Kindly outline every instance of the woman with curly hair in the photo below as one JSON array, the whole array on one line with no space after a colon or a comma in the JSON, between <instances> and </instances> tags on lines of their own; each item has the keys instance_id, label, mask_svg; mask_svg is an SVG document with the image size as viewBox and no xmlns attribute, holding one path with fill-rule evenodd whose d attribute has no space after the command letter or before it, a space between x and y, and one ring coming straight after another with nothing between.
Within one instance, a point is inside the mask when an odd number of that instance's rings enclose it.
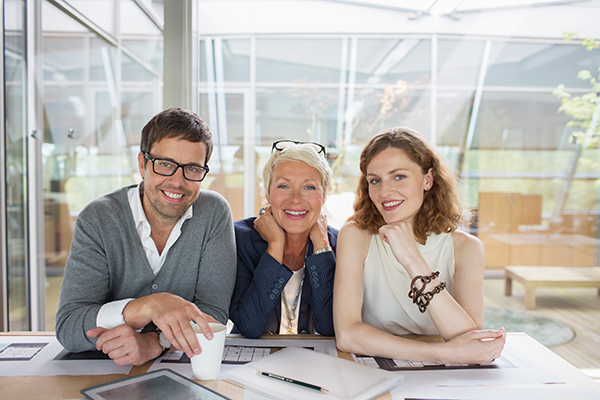
<instances>
[{"instance_id":1,"label":"woman with curly hair","mask_svg":"<svg viewBox=\"0 0 600 400\"><path fill-rule=\"evenodd\" d=\"M337 345L340 350L359 354L407 360L441 363L489 363L499 357L506 339L505 330L482 330L484 317L483 294L484 252L481 240L457 229L465 212L459 192L457 180L424 136L408 127L386 129L370 139L360 155L360 174L353 214L338 234L337 265L334 283L334 322ZM403 337L408 334L441 336L445 342L429 343Z\"/></svg>"}]
</instances>

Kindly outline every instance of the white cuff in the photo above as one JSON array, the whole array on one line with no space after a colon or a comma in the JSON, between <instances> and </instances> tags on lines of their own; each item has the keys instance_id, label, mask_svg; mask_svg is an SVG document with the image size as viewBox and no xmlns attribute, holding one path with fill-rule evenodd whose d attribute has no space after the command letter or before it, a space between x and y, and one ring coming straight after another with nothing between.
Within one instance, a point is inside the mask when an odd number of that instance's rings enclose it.
<instances>
[{"instance_id":1,"label":"white cuff","mask_svg":"<svg viewBox=\"0 0 600 400\"><path fill-rule=\"evenodd\" d=\"M111 329L116 327L125 323L123 316L123 311L125 307L130 301L134 300L133 298L129 298L108 303L104 304L99 311L97 317L96 321L97 327L102 327L107 329Z\"/></svg>"}]
</instances>

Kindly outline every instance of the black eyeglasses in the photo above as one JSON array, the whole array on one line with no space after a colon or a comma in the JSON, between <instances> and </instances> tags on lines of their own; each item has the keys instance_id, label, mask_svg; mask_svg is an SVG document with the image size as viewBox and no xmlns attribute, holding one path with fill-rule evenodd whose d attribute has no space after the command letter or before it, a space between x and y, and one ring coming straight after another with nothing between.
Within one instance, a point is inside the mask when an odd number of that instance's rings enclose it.
<instances>
[{"instance_id":1,"label":"black eyeglasses","mask_svg":"<svg viewBox=\"0 0 600 400\"><path fill-rule=\"evenodd\" d=\"M148 152L143 152L146 159L152 162L154 172L159 175L164 176L170 176L174 175L178 168L182 167L184 178L191 181L202 181L209 171L208 165L204 166L196 164L180 164L172 160L156 158L151 157Z\"/></svg>"},{"instance_id":2,"label":"black eyeglasses","mask_svg":"<svg viewBox=\"0 0 600 400\"><path fill-rule=\"evenodd\" d=\"M288 140L281 140L273 142L271 152L272 154L274 150L281 151L293 145L297 145L299 144L312 146L317 152L318 154L323 153L324 157L327 157L326 149L322 144L314 142L308 142Z\"/></svg>"}]
</instances>

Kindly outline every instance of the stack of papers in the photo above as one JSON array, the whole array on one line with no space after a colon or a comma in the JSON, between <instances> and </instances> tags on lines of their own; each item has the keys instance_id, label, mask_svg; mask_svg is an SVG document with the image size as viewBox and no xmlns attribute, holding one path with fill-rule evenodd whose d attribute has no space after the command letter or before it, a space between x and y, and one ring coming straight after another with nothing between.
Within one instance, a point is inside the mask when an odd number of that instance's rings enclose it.
<instances>
[{"instance_id":1,"label":"stack of papers","mask_svg":"<svg viewBox=\"0 0 600 400\"><path fill-rule=\"evenodd\" d=\"M288 347L261 359L229 370L221 374L221 378L243 385L247 388L275 398L279 398L304 400L308 398L339 399L371 399L380 395L403 380L401 374L373 368L340 358L297 347ZM257 374L257 370L278 375L325 389L327 391L321 391Z\"/></svg>"}]
</instances>

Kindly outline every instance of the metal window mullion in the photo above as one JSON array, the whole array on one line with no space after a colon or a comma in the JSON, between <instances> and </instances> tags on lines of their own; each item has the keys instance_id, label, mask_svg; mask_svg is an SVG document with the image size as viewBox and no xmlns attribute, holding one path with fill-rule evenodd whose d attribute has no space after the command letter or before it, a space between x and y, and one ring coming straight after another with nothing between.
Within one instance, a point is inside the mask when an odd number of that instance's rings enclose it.
<instances>
[{"instance_id":1,"label":"metal window mullion","mask_svg":"<svg viewBox=\"0 0 600 400\"><path fill-rule=\"evenodd\" d=\"M349 42L348 38L343 38L341 43L342 51L340 62L340 71L339 78L338 99L337 121L336 130L336 138L335 143L341 148L343 144L344 122L344 113L346 105L346 89L348 65L348 52Z\"/></svg>"},{"instance_id":2,"label":"metal window mullion","mask_svg":"<svg viewBox=\"0 0 600 400\"><path fill-rule=\"evenodd\" d=\"M482 97L483 87L485 80L489 63L492 42L488 40L485 45L480 72L473 105L469 123L465 149L467 152L471 148L480 106Z\"/></svg>"},{"instance_id":3,"label":"metal window mullion","mask_svg":"<svg viewBox=\"0 0 600 400\"><path fill-rule=\"evenodd\" d=\"M217 114L219 130L219 146L226 146L228 142L228 138L226 104L226 97L224 91L224 65L223 58L222 39L217 37L214 41L214 64L216 88L217 110Z\"/></svg>"},{"instance_id":4,"label":"metal window mullion","mask_svg":"<svg viewBox=\"0 0 600 400\"><path fill-rule=\"evenodd\" d=\"M438 41L437 34L433 33L431 40L431 65L430 63L431 73L430 98L430 136L429 140L434 147L437 147L437 108L438 86Z\"/></svg>"},{"instance_id":5,"label":"metal window mullion","mask_svg":"<svg viewBox=\"0 0 600 400\"><path fill-rule=\"evenodd\" d=\"M348 86L346 106L345 139L345 144L349 146L351 143L354 120L358 111L354 103L355 99L357 61L358 41L357 37L352 37L350 41L349 66L348 71Z\"/></svg>"},{"instance_id":6,"label":"metal window mullion","mask_svg":"<svg viewBox=\"0 0 600 400\"><path fill-rule=\"evenodd\" d=\"M27 84L27 132L38 131L37 139L27 134L27 220L29 289L30 325L31 331L39 331L45 329L45 264L43 256L44 238L43 220L44 207L42 176L41 145L43 141L43 133L40 127L42 103L42 75L41 60L38 56L41 52L42 35L41 20L41 2L33 0L26 0L26 56L27 64L26 68Z\"/></svg>"},{"instance_id":7,"label":"metal window mullion","mask_svg":"<svg viewBox=\"0 0 600 400\"><path fill-rule=\"evenodd\" d=\"M256 177L256 154L255 150L256 140L256 114L255 110L256 104L256 39L253 35L250 39L250 69L249 73L250 79L250 89L244 91L244 121L243 144L243 153L244 165L243 180L244 184L243 189L243 214L244 218L254 215L257 207L255 203Z\"/></svg>"},{"instance_id":8,"label":"metal window mullion","mask_svg":"<svg viewBox=\"0 0 600 400\"><path fill-rule=\"evenodd\" d=\"M214 63L213 40L209 38L205 38L205 51L206 61L207 79L208 93L207 97L208 101L209 123L217 146L220 144L219 139L219 130L217 114L216 87L215 80Z\"/></svg>"},{"instance_id":9,"label":"metal window mullion","mask_svg":"<svg viewBox=\"0 0 600 400\"><path fill-rule=\"evenodd\" d=\"M0 90L0 117L3 122L0 127L0 152L3 162L0 162L0 175L2 178L0 185L0 314L1 318L0 323L0 331L6 331L8 326L8 310L7 273L8 269L7 256L7 221L6 216L7 212L6 193L6 174L5 165L6 153L5 140L6 136L5 132L6 120L4 98L5 100L5 88L6 82L5 80ZM2 39L0 43L0 49L2 56L2 61L0 64L0 73L4 78L4 57L5 53L4 44L4 38L5 34L4 27L4 7L0 7L0 26L2 33Z\"/></svg>"}]
</instances>

